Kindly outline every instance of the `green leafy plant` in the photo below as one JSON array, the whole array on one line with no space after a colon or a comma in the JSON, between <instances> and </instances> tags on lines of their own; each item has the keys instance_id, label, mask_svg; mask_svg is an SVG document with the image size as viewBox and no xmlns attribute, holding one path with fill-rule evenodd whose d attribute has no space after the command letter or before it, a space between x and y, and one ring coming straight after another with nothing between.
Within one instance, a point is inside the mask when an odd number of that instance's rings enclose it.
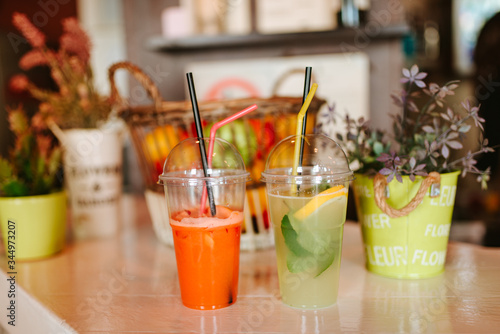
<instances>
[{"instance_id":1,"label":"green leafy plant","mask_svg":"<svg viewBox=\"0 0 500 334\"><path fill-rule=\"evenodd\" d=\"M62 188L58 175L61 164L61 149L54 141L52 137L39 130L36 124L37 117L33 118L31 125L22 107L14 109L8 109L8 117L10 128L16 137L14 147L10 152L8 159L0 157L0 196L11 197L37 195L47 194L58 191Z\"/></svg>"},{"instance_id":2,"label":"green leafy plant","mask_svg":"<svg viewBox=\"0 0 500 334\"><path fill-rule=\"evenodd\" d=\"M352 168L358 173L369 174L381 173L386 176L389 183L394 177L402 183L402 175L408 175L413 182L416 175L424 176L433 171L443 173L461 170L464 177L467 173L477 174L477 181L481 183L482 189L486 188L489 179L490 169L480 170L476 167L476 157L481 154L494 151L488 144L488 140L482 137L484 119L479 116L479 106L471 106L468 100L462 102L460 108L453 109L448 102L448 98L458 86L458 81L452 81L440 86L434 83L426 84L423 79L427 78L427 73L421 72L416 64L409 69L404 69L401 83L405 86L400 93L392 95L393 102L402 109L401 113L392 116L393 120L393 134L371 128L369 121L363 118L356 120L350 118L348 114L343 117L335 112L335 107L330 107L330 112L322 115L318 123L317 131L323 132L340 117L345 122L345 132L334 134L345 150ZM474 125L480 132L477 151L463 154L463 140Z\"/></svg>"},{"instance_id":3,"label":"green leafy plant","mask_svg":"<svg viewBox=\"0 0 500 334\"><path fill-rule=\"evenodd\" d=\"M19 61L20 68L26 71L38 66L49 66L50 74L59 89L55 91L40 88L30 81L26 75L20 74L13 76L10 81L10 86L13 91L28 91L32 96L40 101L39 110L46 122L54 122L62 128L95 128L101 123L107 120L112 110L112 102L98 93L94 86L92 70L90 64L90 57L91 45L90 40L84 30L80 27L76 18L67 18L62 21L63 33L60 38L58 50L53 50L47 47L44 34L34 26L24 14L14 12L13 19L13 24L22 34L33 49L26 53Z\"/></svg>"}]
</instances>

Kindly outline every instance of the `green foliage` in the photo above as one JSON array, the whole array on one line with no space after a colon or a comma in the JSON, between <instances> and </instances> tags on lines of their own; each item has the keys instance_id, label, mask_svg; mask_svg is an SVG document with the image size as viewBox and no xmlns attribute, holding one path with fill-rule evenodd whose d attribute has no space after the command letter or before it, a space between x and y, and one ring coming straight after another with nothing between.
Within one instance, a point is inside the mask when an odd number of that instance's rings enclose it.
<instances>
[{"instance_id":1,"label":"green foliage","mask_svg":"<svg viewBox=\"0 0 500 334\"><path fill-rule=\"evenodd\" d=\"M16 139L14 147L10 152L8 159L0 157L0 196L11 197L37 195L47 194L61 189L61 183L58 176L61 166L61 149L54 144L51 137L42 133L37 132L29 123L27 116L22 108L8 109L10 129L14 132Z\"/></svg>"}]
</instances>

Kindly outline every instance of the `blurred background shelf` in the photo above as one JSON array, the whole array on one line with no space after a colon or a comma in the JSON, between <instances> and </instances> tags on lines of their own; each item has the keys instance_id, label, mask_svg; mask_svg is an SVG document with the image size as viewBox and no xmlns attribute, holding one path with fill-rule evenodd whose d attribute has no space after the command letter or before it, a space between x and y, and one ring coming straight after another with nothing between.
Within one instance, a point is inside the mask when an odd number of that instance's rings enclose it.
<instances>
[{"instance_id":1,"label":"blurred background shelf","mask_svg":"<svg viewBox=\"0 0 500 334\"><path fill-rule=\"evenodd\" d=\"M362 44L366 43L366 37L369 40L379 40L401 38L410 32L409 26L401 24L378 28L372 35L368 35L363 28L341 28L329 31L274 34L261 34L255 33L247 35L222 35L206 36L202 35L175 39L169 39L162 36L154 36L146 40L146 46L148 50L162 52L185 52L212 49L235 48L246 48L260 46L264 46L303 45L317 43L329 43L336 44L345 43Z\"/></svg>"}]
</instances>

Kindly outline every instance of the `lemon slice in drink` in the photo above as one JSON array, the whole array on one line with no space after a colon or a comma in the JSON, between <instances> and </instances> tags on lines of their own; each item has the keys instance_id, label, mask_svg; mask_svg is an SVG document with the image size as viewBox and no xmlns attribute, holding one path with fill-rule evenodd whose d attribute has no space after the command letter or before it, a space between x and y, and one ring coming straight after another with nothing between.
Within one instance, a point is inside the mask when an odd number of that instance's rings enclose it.
<instances>
[{"instance_id":1,"label":"lemon slice in drink","mask_svg":"<svg viewBox=\"0 0 500 334\"><path fill-rule=\"evenodd\" d=\"M308 216L314 212L322 205L326 202L336 197L342 196L346 196L347 194L345 187L341 185L337 185L326 190L313 197L307 204L300 209L294 214L294 218L302 221L308 217Z\"/></svg>"}]
</instances>

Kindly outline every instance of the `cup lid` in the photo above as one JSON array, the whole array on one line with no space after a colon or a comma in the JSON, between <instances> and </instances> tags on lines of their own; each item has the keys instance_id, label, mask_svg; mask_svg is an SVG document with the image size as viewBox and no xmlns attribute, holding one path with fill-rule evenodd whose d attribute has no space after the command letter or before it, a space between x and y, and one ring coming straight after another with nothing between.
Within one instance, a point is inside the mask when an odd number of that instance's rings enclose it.
<instances>
[{"instance_id":1,"label":"cup lid","mask_svg":"<svg viewBox=\"0 0 500 334\"><path fill-rule=\"evenodd\" d=\"M208 176L204 175L198 138L189 138L180 142L171 150L164 163L163 172L159 177L158 183L163 185L168 184L185 185L222 184L244 182L249 180L249 174L246 170L242 157L235 147L230 143L225 140L219 138L215 138L211 167L207 169ZM208 155L209 143L209 139L204 137L205 150Z\"/></svg>"},{"instance_id":2,"label":"cup lid","mask_svg":"<svg viewBox=\"0 0 500 334\"><path fill-rule=\"evenodd\" d=\"M324 135L316 134L310 134L303 136L290 136L282 140L273 148L268 157L266 163L265 170L261 175L261 181L269 183L294 183L315 184L325 182L349 181L353 179L353 173L349 167L348 161L344 151L334 140ZM304 138L304 144L302 165L297 168L297 175L293 175L293 168L296 142Z\"/></svg>"}]
</instances>

